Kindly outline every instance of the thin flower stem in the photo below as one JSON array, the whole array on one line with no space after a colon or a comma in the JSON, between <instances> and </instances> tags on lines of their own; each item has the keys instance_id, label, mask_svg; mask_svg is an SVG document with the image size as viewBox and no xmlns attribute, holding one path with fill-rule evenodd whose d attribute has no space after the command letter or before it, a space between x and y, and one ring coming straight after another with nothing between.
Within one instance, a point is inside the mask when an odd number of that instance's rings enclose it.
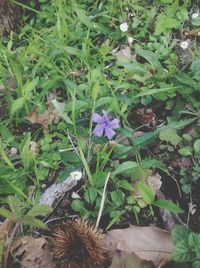
<instances>
[{"instance_id":1,"label":"thin flower stem","mask_svg":"<svg viewBox=\"0 0 200 268\"><path fill-rule=\"evenodd\" d=\"M95 227L95 230L98 228L102 214L105 201L106 195L106 190L107 186L110 176L111 173L109 172L105 181L103 192L103 193L102 197L99 211Z\"/></svg>"}]
</instances>

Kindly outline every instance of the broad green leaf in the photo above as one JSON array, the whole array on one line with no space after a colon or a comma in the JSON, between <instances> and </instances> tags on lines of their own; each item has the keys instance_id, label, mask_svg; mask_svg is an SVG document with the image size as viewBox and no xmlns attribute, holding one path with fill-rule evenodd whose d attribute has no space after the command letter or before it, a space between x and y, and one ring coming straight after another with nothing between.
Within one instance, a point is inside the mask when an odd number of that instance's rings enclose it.
<instances>
[{"instance_id":1,"label":"broad green leaf","mask_svg":"<svg viewBox=\"0 0 200 268\"><path fill-rule=\"evenodd\" d=\"M194 247L194 248L198 246L200 241L198 234L197 234L193 232L192 231L189 235L188 242L190 247Z\"/></svg>"},{"instance_id":2,"label":"broad green leaf","mask_svg":"<svg viewBox=\"0 0 200 268\"><path fill-rule=\"evenodd\" d=\"M167 32L173 28L177 28L180 27L180 22L173 18L168 17L165 15L159 15L156 22L155 35L157 35L157 36L161 34L162 33Z\"/></svg>"},{"instance_id":3,"label":"broad green leaf","mask_svg":"<svg viewBox=\"0 0 200 268\"><path fill-rule=\"evenodd\" d=\"M165 209L171 212L178 213L182 213L184 212L179 206L168 200L156 200L158 201L154 201L153 204L154 205L162 209Z\"/></svg>"},{"instance_id":4,"label":"broad green leaf","mask_svg":"<svg viewBox=\"0 0 200 268\"><path fill-rule=\"evenodd\" d=\"M127 161L125 162L124 162L117 167L113 174L113 176L118 175L116 174L126 173L130 173L135 172L133 171L139 167L138 163L137 163L133 161Z\"/></svg>"},{"instance_id":5,"label":"broad green leaf","mask_svg":"<svg viewBox=\"0 0 200 268\"><path fill-rule=\"evenodd\" d=\"M160 140L164 141L169 142L173 145L175 146L179 143L180 143L182 139L177 133L176 129L174 128L165 128L162 130L161 131L159 135Z\"/></svg>"},{"instance_id":6,"label":"broad green leaf","mask_svg":"<svg viewBox=\"0 0 200 268\"><path fill-rule=\"evenodd\" d=\"M157 68L162 68L162 66L159 60L160 59L160 55L151 51L138 48L136 48L136 53L140 55L140 56L144 58L152 65Z\"/></svg>"},{"instance_id":7,"label":"broad green leaf","mask_svg":"<svg viewBox=\"0 0 200 268\"><path fill-rule=\"evenodd\" d=\"M155 194L150 187L151 186L145 185L147 184L138 183L138 188L140 192L141 196L142 194L143 199L145 202L146 203L150 205L154 202L155 196Z\"/></svg>"},{"instance_id":8,"label":"broad green leaf","mask_svg":"<svg viewBox=\"0 0 200 268\"><path fill-rule=\"evenodd\" d=\"M197 139L194 143L194 148L195 152L200 154L200 139Z\"/></svg>"},{"instance_id":9,"label":"broad green leaf","mask_svg":"<svg viewBox=\"0 0 200 268\"><path fill-rule=\"evenodd\" d=\"M189 235L192 231L183 225L176 225L172 230L172 236L173 244L175 244L175 245L179 242L185 240L187 241L189 237Z\"/></svg>"},{"instance_id":10,"label":"broad green leaf","mask_svg":"<svg viewBox=\"0 0 200 268\"><path fill-rule=\"evenodd\" d=\"M129 191L133 191L134 188L133 185L126 180L118 180L117 185L122 188Z\"/></svg>"},{"instance_id":11,"label":"broad green leaf","mask_svg":"<svg viewBox=\"0 0 200 268\"><path fill-rule=\"evenodd\" d=\"M112 191L110 194L112 201L117 205L115 206L119 207L123 204L124 204L125 199L125 195L122 191L118 190L119 191Z\"/></svg>"},{"instance_id":12,"label":"broad green leaf","mask_svg":"<svg viewBox=\"0 0 200 268\"><path fill-rule=\"evenodd\" d=\"M89 186L89 188L85 191L84 196L84 198L88 203L93 204L95 201L97 197L97 189L95 187L91 186Z\"/></svg>"},{"instance_id":13,"label":"broad green leaf","mask_svg":"<svg viewBox=\"0 0 200 268\"><path fill-rule=\"evenodd\" d=\"M11 115L14 115L17 111L21 110L24 105L25 101L24 97L21 97L13 101L11 108Z\"/></svg>"},{"instance_id":14,"label":"broad green leaf","mask_svg":"<svg viewBox=\"0 0 200 268\"><path fill-rule=\"evenodd\" d=\"M183 156L188 156L192 155L191 147L189 146L185 147L184 147L178 150L179 154Z\"/></svg>"},{"instance_id":15,"label":"broad green leaf","mask_svg":"<svg viewBox=\"0 0 200 268\"><path fill-rule=\"evenodd\" d=\"M112 103L113 103L114 99L113 97L103 97L99 98L96 102L96 107L95 105L96 109L102 106L104 106L109 103L109 104Z\"/></svg>"},{"instance_id":16,"label":"broad green leaf","mask_svg":"<svg viewBox=\"0 0 200 268\"><path fill-rule=\"evenodd\" d=\"M190 261L194 256L194 252L193 254L190 250L190 248L187 242L188 241L179 241L176 245L174 249L173 250L172 254L172 258L174 261L181 262L185 262L183 263Z\"/></svg>"}]
</instances>

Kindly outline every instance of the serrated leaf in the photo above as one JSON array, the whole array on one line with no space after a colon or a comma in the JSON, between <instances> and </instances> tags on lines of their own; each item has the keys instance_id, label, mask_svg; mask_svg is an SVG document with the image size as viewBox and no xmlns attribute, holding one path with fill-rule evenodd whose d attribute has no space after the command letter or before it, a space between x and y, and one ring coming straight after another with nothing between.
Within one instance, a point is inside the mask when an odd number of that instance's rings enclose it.
<instances>
[{"instance_id":1,"label":"serrated leaf","mask_svg":"<svg viewBox=\"0 0 200 268\"><path fill-rule=\"evenodd\" d=\"M50 207L45 205L38 205L33 207L32 206L31 210L28 211L27 215L31 216L32 217L40 216L48 214L52 212L54 210Z\"/></svg>"},{"instance_id":2,"label":"serrated leaf","mask_svg":"<svg viewBox=\"0 0 200 268\"><path fill-rule=\"evenodd\" d=\"M168 200L156 200L158 201L154 201L153 204L154 205L162 209L165 209L172 212L177 213L182 213L184 212L179 206Z\"/></svg>"},{"instance_id":3,"label":"serrated leaf","mask_svg":"<svg viewBox=\"0 0 200 268\"><path fill-rule=\"evenodd\" d=\"M10 211L4 208L0 208L0 215L3 217L12 221L16 221L17 219L15 215Z\"/></svg>"},{"instance_id":4,"label":"serrated leaf","mask_svg":"<svg viewBox=\"0 0 200 268\"><path fill-rule=\"evenodd\" d=\"M169 142L173 145L175 146L179 143L180 143L182 139L177 133L176 129L174 128L168 127L170 128L165 128L162 130L161 131L159 135L160 140L164 141Z\"/></svg>"},{"instance_id":5,"label":"serrated leaf","mask_svg":"<svg viewBox=\"0 0 200 268\"><path fill-rule=\"evenodd\" d=\"M92 88L92 92L91 96L92 94L92 98L95 102L100 92L100 88L99 81L96 81L96 82Z\"/></svg>"},{"instance_id":6,"label":"serrated leaf","mask_svg":"<svg viewBox=\"0 0 200 268\"><path fill-rule=\"evenodd\" d=\"M14 115L17 111L21 110L25 102L25 101L24 97L21 97L13 101L11 108L11 115Z\"/></svg>"},{"instance_id":7,"label":"serrated leaf","mask_svg":"<svg viewBox=\"0 0 200 268\"><path fill-rule=\"evenodd\" d=\"M85 25L89 28L91 28L93 24L90 18L86 13L85 10L79 9L80 8L75 8L75 11L79 20Z\"/></svg>"}]
</instances>

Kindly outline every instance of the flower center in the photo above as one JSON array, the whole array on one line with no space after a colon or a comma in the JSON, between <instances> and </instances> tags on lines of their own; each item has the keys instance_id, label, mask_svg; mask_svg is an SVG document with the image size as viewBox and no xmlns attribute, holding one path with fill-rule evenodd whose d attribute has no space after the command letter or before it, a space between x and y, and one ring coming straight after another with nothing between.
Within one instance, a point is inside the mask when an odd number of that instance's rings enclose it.
<instances>
[{"instance_id":1,"label":"flower center","mask_svg":"<svg viewBox=\"0 0 200 268\"><path fill-rule=\"evenodd\" d=\"M109 122L105 120L103 123L104 128L105 127L109 125L108 124Z\"/></svg>"}]
</instances>

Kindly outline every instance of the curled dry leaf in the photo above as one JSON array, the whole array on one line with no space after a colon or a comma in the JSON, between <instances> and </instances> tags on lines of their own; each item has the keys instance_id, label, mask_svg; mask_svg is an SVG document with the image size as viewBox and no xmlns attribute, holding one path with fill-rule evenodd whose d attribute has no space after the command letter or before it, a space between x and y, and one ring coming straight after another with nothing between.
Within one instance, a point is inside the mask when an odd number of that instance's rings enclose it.
<instances>
[{"instance_id":1,"label":"curled dry leaf","mask_svg":"<svg viewBox=\"0 0 200 268\"><path fill-rule=\"evenodd\" d=\"M23 237L19 237L14 240L12 244L11 250L11 254L14 258L14 261L20 262L21 266L21 267L32 268L32 267L37 268L42 268L46 267L51 268L56 268L56 266L54 262L53 263L53 258L50 252L48 251L47 242L44 238L40 238L34 239L33 237L29 236L25 236Z\"/></svg>"},{"instance_id":2,"label":"curled dry leaf","mask_svg":"<svg viewBox=\"0 0 200 268\"><path fill-rule=\"evenodd\" d=\"M106 237L107 239L107 243L112 252L119 250L124 252L133 253L137 255L141 260L150 261L157 267L163 267L163 265L171 261L172 246L172 242L170 233L160 228L154 226L146 227L130 226L129 228L123 229L115 229L108 232Z\"/></svg>"},{"instance_id":3,"label":"curled dry leaf","mask_svg":"<svg viewBox=\"0 0 200 268\"><path fill-rule=\"evenodd\" d=\"M41 124L43 127L43 131L44 133L48 132L49 125L52 123L57 124L58 124L60 117L60 115L52 105L49 105L48 109L42 114L37 111L38 110L34 110L25 118L33 124ZM64 103L61 103L59 104L64 106Z\"/></svg>"},{"instance_id":4,"label":"curled dry leaf","mask_svg":"<svg viewBox=\"0 0 200 268\"><path fill-rule=\"evenodd\" d=\"M151 187L152 191L156 194L158 193L162 185L161 176L158 173L148 176L147 181L148 185Z\"/></svg>"}]
</instances>

